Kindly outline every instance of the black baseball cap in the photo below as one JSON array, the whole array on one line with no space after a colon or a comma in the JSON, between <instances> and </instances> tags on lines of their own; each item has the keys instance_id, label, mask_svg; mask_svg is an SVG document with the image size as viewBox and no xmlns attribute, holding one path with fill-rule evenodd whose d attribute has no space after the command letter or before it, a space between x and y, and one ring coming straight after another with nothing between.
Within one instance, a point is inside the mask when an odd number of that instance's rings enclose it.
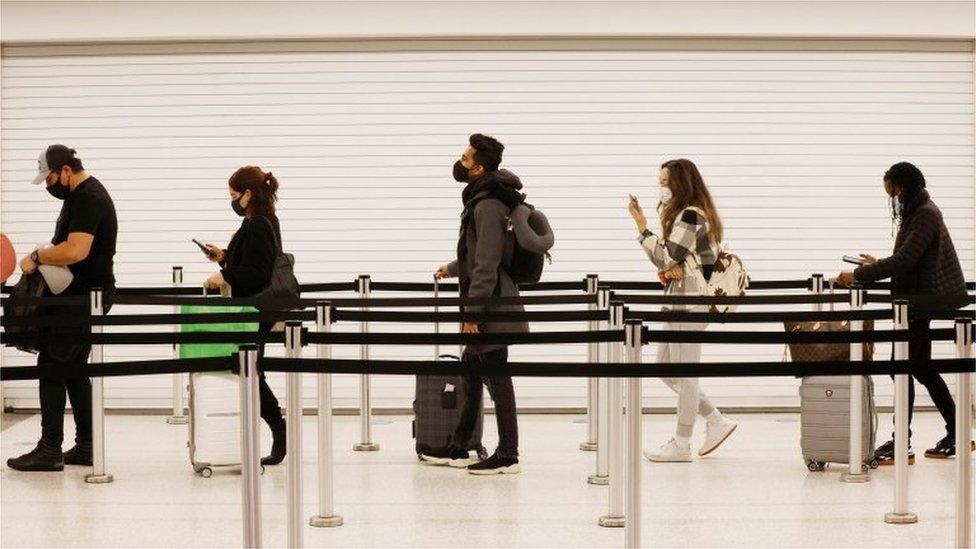
<instances>
[{"instance_id":1,"label":"black baseball cap","mask_svg":"<svg viewBox=\"0 0 976 549\"><path fill-rule=\"evenodd\" d=\"M45 152L40 155L38 161L38 173L32 182L33 185L38 185L45 181L51 171L58 170L66 164L70 164L73 159L75 159L76 151L64 145L56 144L48 147Z\"/></svg>"}]
</instances>

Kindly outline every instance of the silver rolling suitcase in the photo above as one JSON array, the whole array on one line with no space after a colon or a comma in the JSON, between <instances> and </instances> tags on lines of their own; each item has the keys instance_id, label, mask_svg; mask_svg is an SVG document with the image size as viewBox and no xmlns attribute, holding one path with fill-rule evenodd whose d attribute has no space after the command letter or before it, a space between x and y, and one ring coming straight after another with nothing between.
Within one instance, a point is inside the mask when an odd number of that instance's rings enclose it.
<instances>
[{"instance_id":1,"label":"silver rolling suitcase","mask_svg":"<svg viewBox=\"0 0 976 549\"><path fill-rule=\"evenodd\" d=\"M810 471L823 471L829 463L849 463L850 413L850 376L812 376L803 378L800 386L801 408L801 447L803 457ZM877 468L879 463L873 459L877 426L877 416L874 401L873 383L869 376L864 377L862 444L862 462L866 467Z\"/></svg>"}]
</instances>

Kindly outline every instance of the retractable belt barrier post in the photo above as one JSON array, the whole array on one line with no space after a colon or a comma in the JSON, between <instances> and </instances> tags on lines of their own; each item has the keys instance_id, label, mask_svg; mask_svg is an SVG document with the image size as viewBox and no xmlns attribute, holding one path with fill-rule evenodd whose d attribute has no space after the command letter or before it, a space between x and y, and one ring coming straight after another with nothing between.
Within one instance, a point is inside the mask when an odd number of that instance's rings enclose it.
<instances>
[{"instance_id":1,"label":"retractable belt barrier post","mask_svg":"<svg viewBox=\"0 0 976 549\"><path fill-rule=\"evenodd\" d=\"M309 525L315 527L337 527L343 525L343 518L334 513L333 480L333 439L332 386L331 373L318 374L318 468L319 510L318 515L310 518ZM331 332L333 311L330 303L325 301L316 303L316 329L319 334ZM317 358L326 360L331 358L331 345L321 343L317 348Z\"/></svg>"},{"instance_id":2,"label":"retractable belt barrier post","mask_svg":"<svg viewBox=\"0 0 976 549\"><path fill-rule=\"evenodd\" d=\"M861 483L870 481L867 467L863 462L863 404L864 378L860 375L852 375L850 384L849 441L849 471L841 476L841 481L849 483ZM850 311L861 311L865 302L865 291L860 285L853 285L850 290ZM851 343L850 348L850 359L851 363L863 361L863 343ZM863 320L850 320L850 332L858 332L863 330Z\"/></svg>"},{"instance_id":3,"label":"retractable belt barrier post","mask_svg":"<svg viewBox=\"0 0 976 549\"><path fill-rule=\"evenodd\" d=\"M597 388L595 406L595 422L597 426L596 473L588 477L588 483L598 485L607 485L609 481L609 410L608 406L609 392L608 378L600 377L595 380ZM609 307L612 293L608 286L600 285L598 289L597 310L606 311ZM609 343L601 344L596 344L597 352L597 362L603 365L607 365L610 346ZM607 321L598 321L599 330L605 330L607 326Z\"/></svg>"},{"instance_id":4,"label":"retractable belt barrier post","mask_svg":"<svg viewBox=\"0 0 976 549\"><path fill-rule=\"evenodd\" d=\"M173 415L166 419L167 424L176 425L182 425L187 423L188 419L185 411L184 396L185 386L183 373L175 373L172 380L173 384ZM174 289L181 288L183 281L183 266L172 266L172 284ZM179 344L173 344L173 359L177 361L180 357L180 348ZM180 314L180 305L174 305L174 314ZM180 325L174 325L174 332L179 332L181 328Z\"/></svg>"},{"instance_id":5,"label":"retractable belt barrier post","mask_svg":"<svg viewBox=\"0 0 976 549\"><path fill-rule=\"evenodd\" d=\"M249 344L242 346L238 354L239 360L239 387L241 434L241 472L243 531L243 546L248 549L262 547L260 471L260 423L258 349L257 345Z\"/></svg>"},{"instance_id":6,"label":"retractable belt barrier post","mask_svg":"<svg viewBox=\"0 0 976 549\"><path fill-rule=\"evenodd\" d=\"M909 469L909 431L908 374L897 374L895 378L894 412L895 418L895 493L894 510L886 514L885 522L893 524L907 524L916 523L918 519L916 514L908 511ZM908 302L904 300L895 300L893 304L894 310L894 324L895 330L909 330ZM909 341L896 341L894 345L894 360L907 360L909 355Z\"/></svg>"},{"instance_id":7,"label":"retractable belt barrier post","mask_svg":"<svg viewBox=\"0 0 976 549\"><path fill-rule=\"evenodd\" d=\"M378 451L380 446L372 441L371 430L371 376L363 373L360 377L360 409L361 431L361 442L354 445L354 451ZM357 290L363 300L369 300L371 293L371 279L369 275L359 275L357 282ZM360 345L360 360L370 360L370 345ZM369 322L360 322L361 333L369 333ZM364 306L360 309L364 312L369 310L369 306Z\"/></svg>"},{"instance_id":8,"label":"retractable belt barrier post","mask_svg":"<svg viewBox=\"0 0 976 549\"><path fill-rule=\"evenodd\" d=\"M439 280L436 274L433 277L434 290L433 293L435 299L439 299ZM440 345L435 343L434 350L434 360L439 360L440 356ZM440 334L440 322L434 322L434 334ZM435 305L433 309L435 313L439 313L439 305Z\"/></svg>"},{"instance_id":9,"label":"retractable belt barrier post","mask_svg":"<svg viewBox=\"0 0 976 549\"><path fill-rule=\"evenodd\" d=\"M608 514L599 518L598 524L603 527L621 527L625 526L624 505L624 471L625 467L623 441L624 418L623 414L622 391L623 380L615 377L609 379L609 397L608 402L609 418L609 473ZM623 330L626 308L622 302L614 301L610 303L610 330ZM624 352L623 343L613 342L608 344L611 349L608 368L620 362Z\"/></svg>"},{"instance_id":10,"label":"retractable belt barrier post","mask_svg":"<svg viewBox=\"0 0 976 549\"><path fill-rule=\"evenodd\" d=\"M302 419L303 413L302 390L302 373L296 372L287 372L286 443L287 529L288 548L299 548L303 546L303 519L302 515L303 503L302 462ZM288 321L285 325L285 345L287 358L296 359L302 357L302 343L301 339L302 325L301 321Z\"/></svg>"},{"instance_id":11,"label":"retractable belt barrier post","mask_svg":"<svg viewBox=\"0 0 976 549\"><path fill-rule=\"evenodd\" d=\"M626 410L626 470L624 483L625 489L625 547L631 549L639 548L641 543L641 494L642 490L641 473L641 459L642 381L642 377L631 377L626 380L627 387ZM627 320L625 324L625 346L627 354L627 361L634 364L642 362L642 323L638 320Z\"/></svg>"},{"instance_id":12,"label":"retractable belt barrier post","mask_svg":"<svg viewBox=\"0 0 976 549\"><path fill-rule=\"evenodd\" d=\"M956 428L955 432L956 452L956 479L955 548L968 549L973 546L973 529L972 522L974 510L973 502L972 423L973 389L971 372L956 373ZM966 318L960 318L955 321L955 332L956 358L973 360L973 320Z\"/></svg>"},{"instance_id":13,"label":"retractable belt barrier post","mask_svg":"<svg viewBox=\"0 0 976 549\"><path fill-rule=\"evenodd\" d=\"M585 441L579 445L582 451L596 451L598 442L597 424L596 417L596 403L598 399L597 390L597 383L595 378L587 378L587 436ZM599 282L598 274L588 274L585 279L585 285L587 295L593 295L597 294ZM587 362L594 363L598 362L597 343L587 343ZM592 331L598 330L598 322L589 320L587 330ZM595 311L597 307L595 303L590 303L587 307L589 311Z\"/></svg>"},{"instance_id":14,"label":"retractable belt barrier post","mask_svg":"<svg viewBox=\"0 0 976 549\"><path fill-rule=\"evenodd\" d=\"M811 285L810 289L813 294L820 295L824 293L824 274L811 274ZM813 311L822 311L824 308L824 303L813 303Z\"/></svg>"},{"instance_id":15,"label":"retractable belt barrier post","mask_svg":"<svg viewBox=\"0 0 976 549\"><path fill-rule=\"evenodd\" d=\"M92 427L92 473L85 476L85 482L96 484L110 483L114 480L112 475L106 473L105 454L104 399L104 377L94 377L91 381L91 393L92 409L91 413ZM104 314L103 292L101 288L95 288L90 291L90 316L100 316ZM102 345L91 345L89 364L101 364L104 360ZM91 331L98 334L102 333L102 326L92 324Z\"/></svg>"}]
</instances>

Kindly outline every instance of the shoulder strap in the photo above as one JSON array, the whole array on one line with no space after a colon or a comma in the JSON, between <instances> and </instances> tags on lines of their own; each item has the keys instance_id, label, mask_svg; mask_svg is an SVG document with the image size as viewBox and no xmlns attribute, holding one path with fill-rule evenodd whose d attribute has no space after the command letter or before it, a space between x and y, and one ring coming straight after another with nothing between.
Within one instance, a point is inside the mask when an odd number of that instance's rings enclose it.
<instances>
[{"instance_id":1,"label":"shoulder strap","mask_svg":"<svg viewBox=\"0 0 976 549\"><path fill-rule=\"evenodd\" d=\"M283 246L275 229L274 225L268 217L262 215L257 217L261 219L268 225L272 235L273 239L277 246L276 246L278 254L279 255L283 254Z\"/></svg>"}]
</instances>

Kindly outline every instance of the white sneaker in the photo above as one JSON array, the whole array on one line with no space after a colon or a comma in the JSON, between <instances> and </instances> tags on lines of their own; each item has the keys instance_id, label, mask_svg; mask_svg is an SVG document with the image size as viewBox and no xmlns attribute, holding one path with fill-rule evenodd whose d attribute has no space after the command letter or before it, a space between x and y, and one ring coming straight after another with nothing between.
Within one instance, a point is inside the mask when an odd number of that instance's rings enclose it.
<instances>
[{"instance_id":1,"label":"white sneaker","mask_svg":"<svg viewBox=\"0 0 976 549\"><path fill-rule=\"evenodd\" d=\"M712 422L706 422L706 432L704 442L698 453L701 457L708 455L717 449L737 428L738 423L723 416L720 420Z\"/></svg>"},{"instance_id":2,"label":"white sneaker","mask_svg":"<svg viewBox=\"0 0 976 549\"><path fill-rule=\"evenodd\" d=\"M645 458L653 462L691 462L692 458L689 444L681 444L673 438L664 444L656 451L651 451L645 450L644 453Z\"/></svg>"}]
</instances>

